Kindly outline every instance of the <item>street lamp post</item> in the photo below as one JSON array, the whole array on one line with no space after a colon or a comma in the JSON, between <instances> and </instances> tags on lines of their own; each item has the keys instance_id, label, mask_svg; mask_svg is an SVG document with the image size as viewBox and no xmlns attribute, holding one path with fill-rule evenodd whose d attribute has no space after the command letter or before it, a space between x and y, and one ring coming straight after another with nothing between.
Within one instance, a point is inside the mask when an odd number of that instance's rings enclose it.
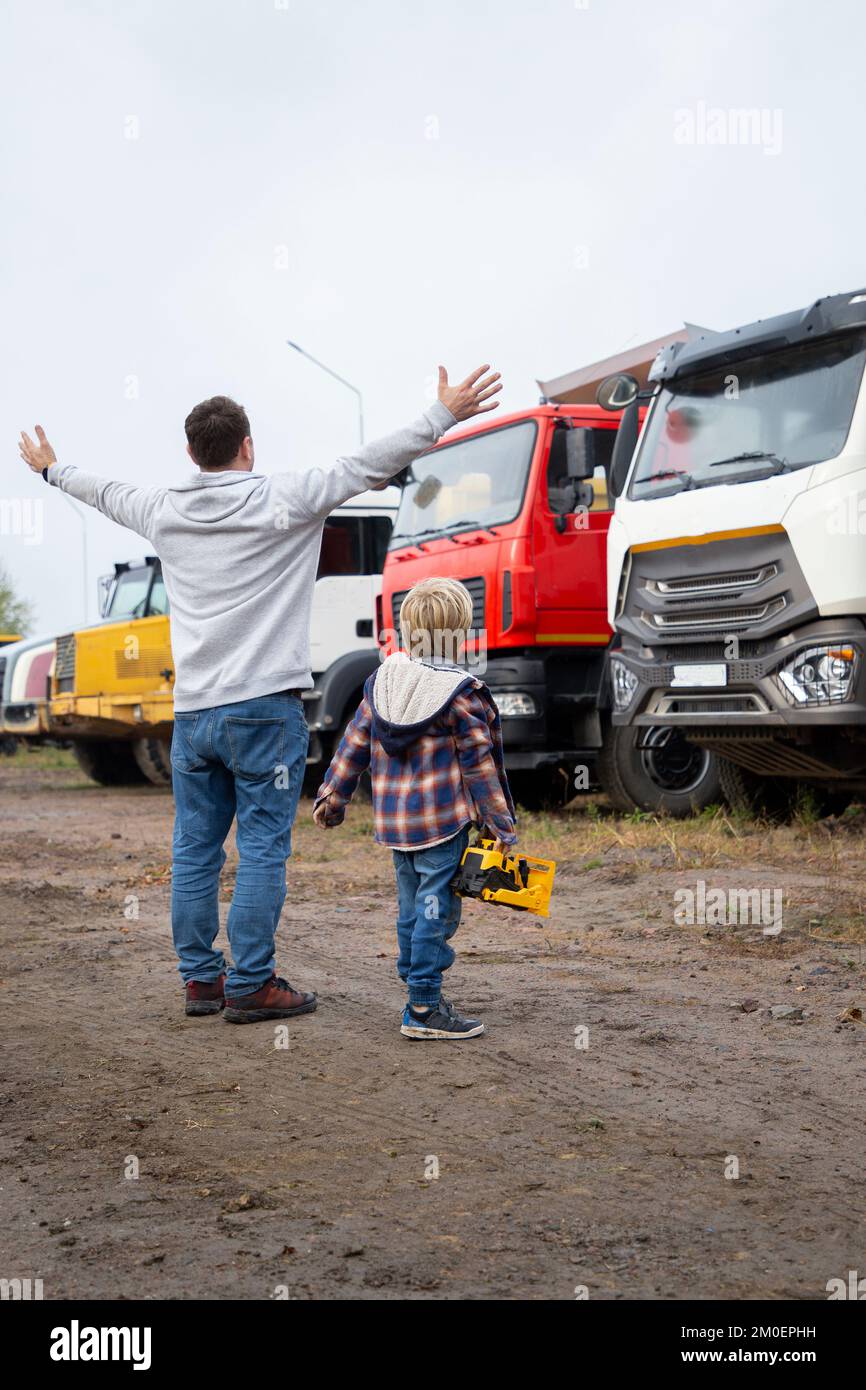
<instances>
[{"instance_id":1,"label":"street lamp post","mask_svg":"<svg viewBox=\"0 0 866 1390\"><path fill-rule=\"evenodd\" d=\"M86 516L69 496L58 489L60 495L72 508L78 518L81 525L82 557L82 583L84 608L82 620L86 625L89 593L88 584L88 556Z\"/></svg>"},{"instance_id":2,"label":"street lamp post","mask_svg":"<svg viewBox=\"0 0 866 1390\"><path fill-rule=\"evenodd\" d=\"M360 444L364 445L364 422L363 399L360 389L304 349L292 340L286 340L288 345L345 386L357 396L358 404L359 426Z\"/></svg>"}]
</instances>

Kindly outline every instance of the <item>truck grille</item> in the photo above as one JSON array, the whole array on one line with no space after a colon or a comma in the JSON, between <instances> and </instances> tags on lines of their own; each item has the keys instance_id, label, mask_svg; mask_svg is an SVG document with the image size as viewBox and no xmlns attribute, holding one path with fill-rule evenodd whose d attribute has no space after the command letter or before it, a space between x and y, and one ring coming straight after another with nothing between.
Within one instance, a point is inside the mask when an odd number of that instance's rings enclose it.
<instances>
[{"instance_id":1,"label":"truck grille","mask_svg":"<svg viewBox=\"0 0 866 1390\"><path fill-rule=\"evenodd\" d=\"M667 696L660 699L654 712L671 715L687 714L763 713L767 711L767 705L758 693L749 692L741 694L692 696L688 695Z\"/></svg>"},{"instance_id":2,"label":"truck grille","mask_svg":"<svg viewBox=\"0 0 866 1390\"><path fill-rule=\"evenodd\" d=\"M746 607L737 607L714 609L683 607L677 610L651 614L643 613L643 620L658 631L674 631L689 632L713 630L722 630L727 633L748 628L765 620L785 607L787 602L783 594L763 604Z\"/></svg>"},{"instance_id":3,"label":"truck grille","mask_svg":"<svg viewBox=\"0 0 866 1390\"><path fill-rule=\"evenodd\" d=\"M776 564L770 564L763 567L735 572L704 576L687 577L664 580L650 581L648 588L662 594L677 597L702 596L717 593L739 592L755 586L774 576L777 572Z\"/></svg>"},{"instance_id":4,"label":"truck grille","mask_svg":"<svg viewBox=\"0 0 866 1390\"><path fill-rule=\"evenodd\" d=\"M57 638L56 643L55 675L56 687L59 693L68 693L74 690L75 682L76 648L75 634L69 634Z\"/></svg>"},{"instance_id":5,"label":"truck grille","mask_svg":"<svg viewBox=\"0 0 866 1390\"><path fill-rule=\"evenodd\" d=\"M747 640L758 644L791 624L805 622L818 611L785 532L779 527L728 538L631 551L628 585L622 610L617 615L617 626L624 635L655 650L663 642L666 660L680 660L672 648L708 646L723 636L742 634L744 649L734 655L760 655L744 650Z\"/></svg>"},{"instance_id":6,"label":"truck grille","mask_svg":"<svg viewBox=\"0 0 866 1390\"><path fill-rule=\"evenodd\" d=\"M727 661L731 658L728 646L723 640L713 642L699 643L684 643L660 649L657 654L662 661L671 662L714 662ZM764 654L765 644L747 640L743 640L738 643L738 651L741 658L750 658L759 657Z\"/></svg>"},{"instance_id":7,"label":"truck grille","mask_svg":"<svg viewBox=\"0 0 866 1390\"><path fill-rule=\"evenodd\" d=\"M163 671L171 668L172 660L170 649L166 648L141 649L136 657L128 657L123 649L115 652L115 671L118 679L148 679L159 680Z\"/></svg>"},{"instance_id":8,"label":"truck grille","mask_svg":"<svg viewBox=\"0 0 866 1390\"><path fill-rule=\"evenodd\" d=\"M459 580L468 591L472 602L472 628L477 632L485 627L485 606L486 588L484 576L476 576ZM399 632L399 615L401 606L409 591L404 590L392 594L392 619L395 630Z\"/></svg>"}]
</instances>

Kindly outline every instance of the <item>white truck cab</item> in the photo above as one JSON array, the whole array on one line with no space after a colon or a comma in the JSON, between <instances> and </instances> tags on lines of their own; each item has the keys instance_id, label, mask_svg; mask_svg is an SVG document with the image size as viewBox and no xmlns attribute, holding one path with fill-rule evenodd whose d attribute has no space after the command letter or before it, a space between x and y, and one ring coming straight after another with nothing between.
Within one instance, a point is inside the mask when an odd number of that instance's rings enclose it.
<instances>
[{"instance_id":1,"label":"white truck cab","mask_svg":"<svg viewBox=\"0 0 866 1390\"><path fill-rule=\"evenodd\" d=\"M650 391L639 392L634 381L630 412L650 398L649 412L633 455L613 459L613 489L618 495L608 538L609 618L620 640L609 661L615 724L676 728L728 761L728 789L739 791L793 779L849 793L866 787L866 290L820 299L809 308L721 333L705 333L661 351L649 374ZM620 409L629 391L622 379L599 396Z\"/></svg>"},{"instance_id":2,"label":"white truck cab","mask_svg":"<svg viewBox=\"0 0 866 1390\"><path fill-rule=\"evenodd\" d=\"M325 767L362 696L365 680L379 665L380 654L375 635L376 601L382 589L382 570L400 495L397 487L362 494L332 513L325 524L312 608L310 637L313 690L302 692L310 734L308 767Z\"/></svg>"}]
</instances>

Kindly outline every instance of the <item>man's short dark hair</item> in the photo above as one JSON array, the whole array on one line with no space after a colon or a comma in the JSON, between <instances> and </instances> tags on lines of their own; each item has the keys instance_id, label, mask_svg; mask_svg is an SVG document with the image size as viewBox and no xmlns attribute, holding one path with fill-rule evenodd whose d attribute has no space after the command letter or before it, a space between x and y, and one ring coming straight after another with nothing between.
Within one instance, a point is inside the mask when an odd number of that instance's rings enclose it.
<instances>
[{"instance_id":1,"label":"man's short dark hair","mask_svg":"<svg viewBox=\"0 0 866 1390\"><path fill-rule=\"evenodd\" d=\"M187 417L185 423L186 438L194 460L203 469L225 468L237 455L245 438L250 435L250 423L244 408L228 397L216 396L197 404Z\"/></svg>"}]
</instances>

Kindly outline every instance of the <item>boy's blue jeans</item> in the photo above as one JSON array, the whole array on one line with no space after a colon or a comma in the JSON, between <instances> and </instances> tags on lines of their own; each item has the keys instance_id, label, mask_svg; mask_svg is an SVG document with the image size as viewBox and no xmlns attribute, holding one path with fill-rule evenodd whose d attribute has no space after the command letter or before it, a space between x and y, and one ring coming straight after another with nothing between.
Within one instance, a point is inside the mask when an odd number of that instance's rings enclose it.
<instances>
[{"instance_id":1,"label":"boy's blue jeans","mask_svg":"<svg viewBox=\"0 0 866 1390\"><path fill-rule=\"evenodd\" d=\"M223 952L213 946L219 929L218 900L219 875L226 857L222 846L236 815L239 864L227 928L234 963L227 971L226 993L236 996L257 991L275 973L275 933L286 894L285 865L291 851L291 834L302 783L309 737L301 700L295 695L280 693L190 713L175 713L171 753L175 807L172 883L172 930L182 980L214 981L227 969Z\"/></svg>"},{"instance_id":2,"label":"boy's blue jeans","mask_svg":"<svg viewBox=\"0 0 866 1390\"><path fill-rule=\"evenodd\" d=\"M471 828L467 826L455 836L430 848L413 851L393 850L398 892L398 975L408 986L409 1002L419 1007L431 1007L439 1003L443 972L451 966L455 958L455 952L448 943L460 923L462 901L449 887L468 843Z\"/></svg>"}]
</instances>

